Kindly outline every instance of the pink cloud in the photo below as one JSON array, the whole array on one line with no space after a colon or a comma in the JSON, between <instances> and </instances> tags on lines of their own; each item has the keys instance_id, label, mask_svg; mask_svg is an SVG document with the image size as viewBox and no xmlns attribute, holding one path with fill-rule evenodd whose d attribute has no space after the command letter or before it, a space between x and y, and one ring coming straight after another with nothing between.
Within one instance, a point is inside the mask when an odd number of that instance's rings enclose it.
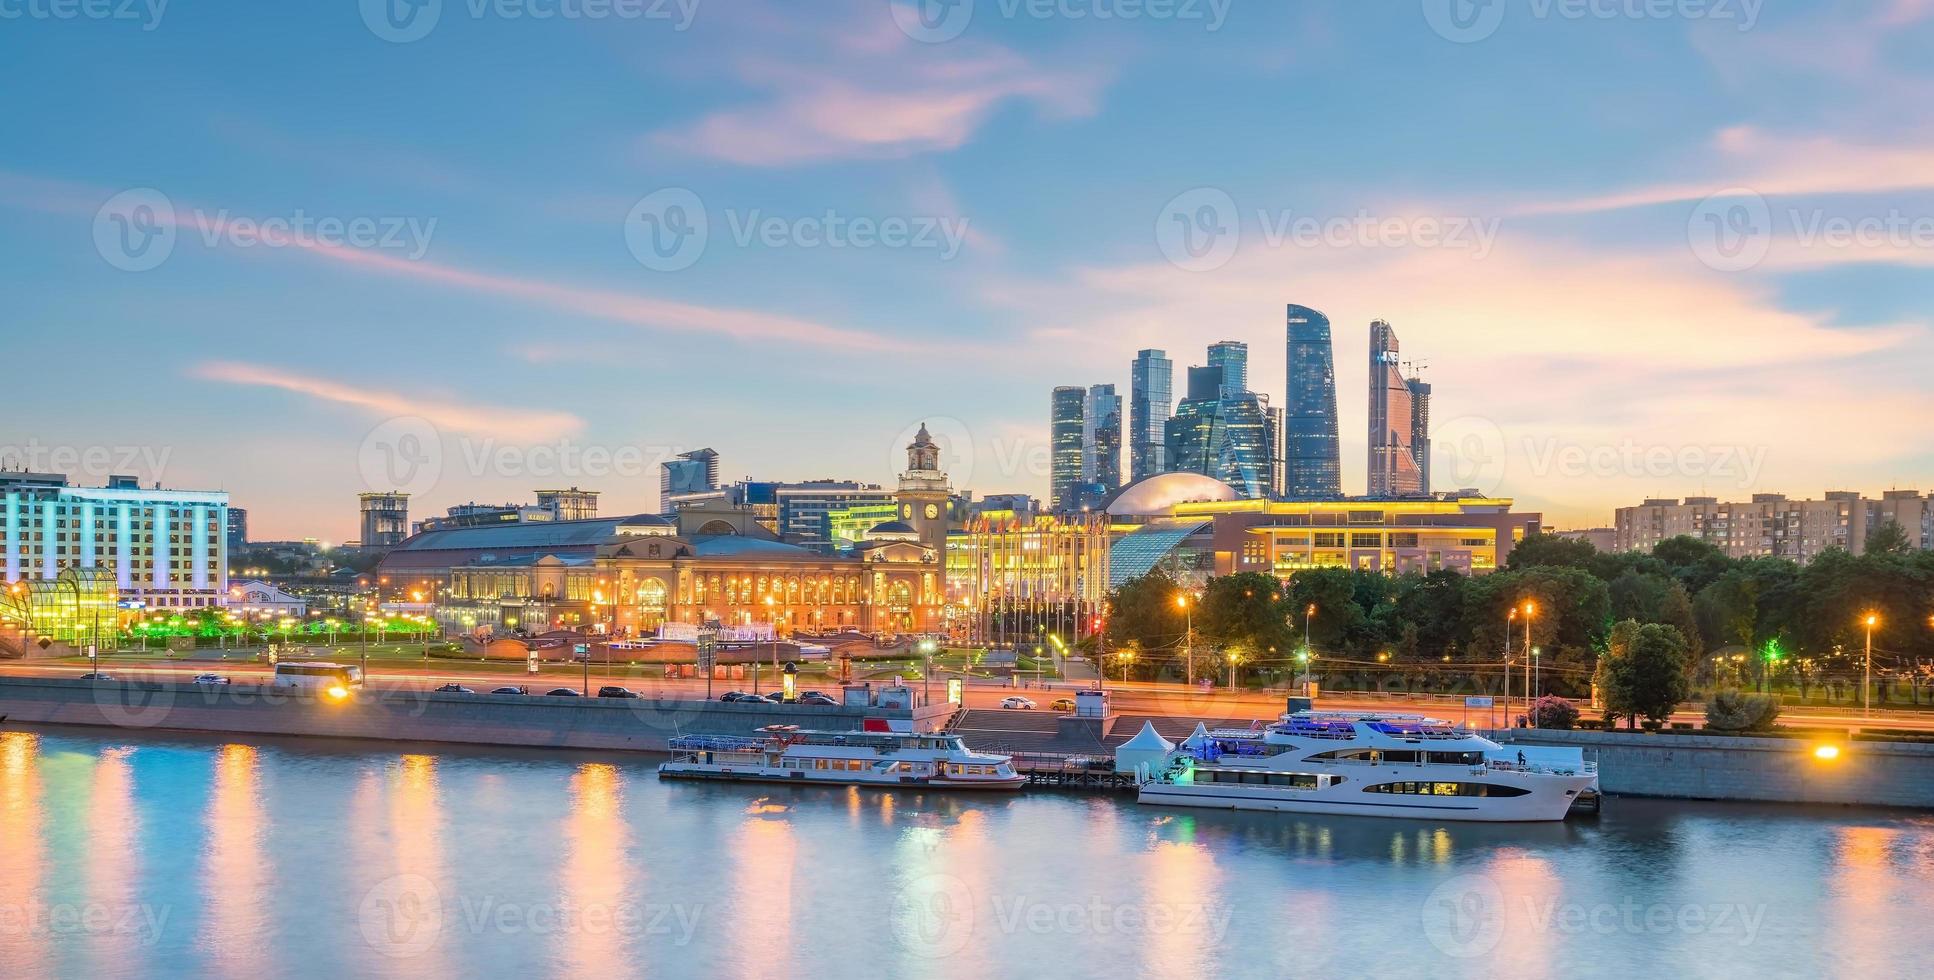
<instances>
[{"instance_id":1,"label":"pink cloud","mask_svg":"<svg viewBox=\"0 0 1934 980\"><path fill-rule=\"evenodd\" d=\"M517 442L543 441L561 437L582 429L584 421L568 413L473 404L403 395L394 391L365 388L274 367L236 362L217 361L200 365L193 371L197 377L237 385L271 388L302 395L319 402L353 408L380 417L416 416L427 420L441 430L478 436L493 436Z\"/></svg>"}]
</instances>

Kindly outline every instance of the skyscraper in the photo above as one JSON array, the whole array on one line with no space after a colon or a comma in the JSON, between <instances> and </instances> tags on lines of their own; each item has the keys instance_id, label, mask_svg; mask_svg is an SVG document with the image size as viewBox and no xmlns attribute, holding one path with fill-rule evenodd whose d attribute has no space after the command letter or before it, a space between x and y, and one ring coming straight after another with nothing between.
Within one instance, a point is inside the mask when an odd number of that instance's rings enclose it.
<instances>
[{"instance_id":1,"label":"skyscraper","mask_svg":"<svg viewBox=\"0 0 1934 980\"><path fill-rule=\"evenodd\" d=\"M1050 427L1051 450L1049 499L1051 509L1058 510L1075 506L1079 485L1084 481L1083 448L1088 390L1080 386L1059 386L1052 391Z\"/></svg>"},{"instance_id":2,"label":"skyscraper","mask_svg":"<svg viewBox=\"0 0 1934 980\"><path fill-rule=\"evenodd\" d=\"M1376 320L1370 326L1369 361L1368 494L1373 497L1415 496L1424 492L1422 474L1413 444L1414 400L1410 383L1402 374L1399 342L1393 328L1386 321Z\"/></svg>"},{"instance_id":3,"label":"skyscraper","mask_svg":"<svg viewBox=\"0 0 1934 980\"><path fill-rule=\"evenodd\" d=\"M1337 404L1330 320L1316 309L1292 304L1287 306L1287 383L1282 412L1284 417L1283 448L1285 478L1280 491L1290 499L1336 499L1342 496Z\"/></svg>"},{"instance_id":4,"label":"skyscraper","mask_svg":"<svg viewBox=\"0 0 1934 980\"><path fill-rule=\"evenodd\" d=\"M1170 471L1199 473L1227 483L1246 498L1267 498L1275 493L1272 459L1276 439L1269 429L1271 411L1262 397L1251 392L1231 392L1219 366L1189 368L1187 396L1181 401L1166 426L1166 448Z\"/></svg>"},{"instance_id":5,"label":"skyscraper","mask_svg":"<svg viewBox=\"0 0 1934 980\"><path fill-rule=\"evenodd\" d=\"M1406 382L1411 394L1412 404L1411 427L1411 445L1420 473L1421 492L1427 494L1432 492L1430 462L1431 447L1430 430L1430 403L1432 386L1418 377L1410 377Z\"/></svg>"},{"instance_id":6,"label":"skyscraper","mask_svg":"<svg viewBox=\"0 0 1934 980\"><path fill-rule=\"evenodd\" d=\"M1248 353L1246 343L1235 341L1223 341L1209 346L1207 353L1207 363L1209 367L1221 369L1223 374L1223 387L1225 392L1233 394L1248 391L1247 357Z\"/></svg>"},{"instance_id":7,"label":"skyscraper","mask_svg":"<svg viewBox=\"0 0 1934 980\"><path fill-rule=\"evenodd\" d=\"M1103 498L1122 486L1122 400L1113 384L1093 385L1089 390L1084 414L1083 465L1083 482L1097 485Z\"/></svg>"},{"instance_id":8,"label":"skyscraper","mask_svg":"<svg viewBox=\"0 0 1934 980\"><path fill-rule=\"evenodd\" d=\"M675 512L675 502L681 496L713 493L720 490L719 475L719 456L714 450L707 448L684 453L661 464L660 509L663 514L669 515Z\"/></svg>"},{"instance_id":9,"label":"skyscraper","mask_svg":"<svg viewBox=\"0 0 1934 980\"><path fill-rule=\"evenodd\" d=\"M365 548L390 548L400 543L409 536L408 505L410 494L401 492L367 492L359 494L361 533L360 545Z\"/></svg>"},{"instance_id":10,"label":"skyscraper","mask_svg":"<svg viewBox=\"0 0 1934 980\"><path fill-rule=\"evenodd\" d=\"M1145 349L1138 352L1132 367L1128 441L1131 460L1131 482L1166 471L1165 427L1173 406L1172 363L1161 349Z\"/></svg>"}]
</instances>

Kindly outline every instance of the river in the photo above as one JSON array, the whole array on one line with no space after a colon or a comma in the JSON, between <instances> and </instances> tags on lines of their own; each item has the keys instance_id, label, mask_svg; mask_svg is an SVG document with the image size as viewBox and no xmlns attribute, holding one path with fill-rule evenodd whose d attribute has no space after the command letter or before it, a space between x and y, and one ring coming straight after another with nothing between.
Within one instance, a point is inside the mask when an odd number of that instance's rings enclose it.
<instances>
[{"instance_id":1,"label":"river","mask_svg":"<svg viewBox=\"0 0 1934 980\"><path fill-rule=\"evenodd\" d=\"M1927 976L1934 972L1934 816L1912 812L1610 799L1600 817L1538 827L1140 808L1127 799L1040 792L998 797L658 782L652 757L438 747L405 753L370 744L60 731L0 730L0 977L703 977L1174 977Z\"/></svg>"}]
</instances>

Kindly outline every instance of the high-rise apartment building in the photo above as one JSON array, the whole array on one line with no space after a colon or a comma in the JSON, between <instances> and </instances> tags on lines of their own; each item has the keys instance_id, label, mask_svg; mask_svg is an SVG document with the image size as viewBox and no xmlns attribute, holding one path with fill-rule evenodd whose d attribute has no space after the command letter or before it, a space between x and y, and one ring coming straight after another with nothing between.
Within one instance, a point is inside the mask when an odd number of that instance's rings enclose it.
<instances>
[{"instance_id":1,"label":"high-rise apartment building","mask_svg":"<svg viewBox=\"0 0 1934 980\"><path fill-rule=\"evenodd\" d=\"M1282 408L1284 475L1280 493L1292 500L1337 499L1342 497L1337 403L1330 320L1313 308L1291 304L1286 308L1287 382Z\"/></svg>"},{"instance_id":2,"label":"high-rise apartment building","mask_svg":"<svg viewBox=\"0 0 1934 980\"><path fill-rule=\"evenodd\" d=\"M1934 551L1934 499L1913 490L1890 490L1876 500L1852 491L1829 491L1819 500L1793 500L1779 493L1753 494L1747 501L1723 501L1713 496L1649 499L1635 506L1615 510L1613 546L1618 551L1649 551L1663 540L1685 535L1709 543L1734 558L1781 557L1804 563L1832 547L1863 554L1870 534L1888 521L1900 525L1910 548Z\"/></svg>"},{"instance_id":3,"label":"high-rise apartment building","mask_svg":"<svg viewBox=\"0 0 1934 980\"><path fill-rule=\"evenodd\" d=\"M143 489L133 477L111 476L103 488L74 487L63 474L0 472L0 495L4 500L4 580L38 589L52 587L64 574L111 580L122 601L153 609L222 607L228 590L228 496L225 492Z\"/></svg>"},{"instance_id":4,"label":"high-rise apartment building","mask_svg":"<svg viewBox=\"0 0 1934 980\"><path fill-rule=\"evenodd\" d=\"M1103 498L1122 486L1122 400L1113 384L1091 386L1084 412L1083 465L1083 482L1097 486Z\"/></svg>"},{"instance_id":5,"label":"high-rise apartment building","mask_svg":"<svg viewBox=\"0 0 1934 980\"><path fill-rule=\"evenodd\" d=\"M1378 319L1370 324L1369 349L1368 495L1372 497L1405 497L1421 495L1424 491L1422 474L1412 441L1413 411L1412 390L1402 371L1399 341L1391 324Z\"/></svg>"},{"instance_id":6,"label":"high-rise apartment building","mask_svg":"<svg viewBox=\"0 0 1934 980\"><path fill-rule=\"evenodd\" d=\"M1050 425L1050 508L1060 510L1076 506L1079 486L1083 483L1084 467L1083 447L1088 390L1080 386L1059 386L1052 391Z\"/></svg>"},{"instance_id":7,"label":"high-rise apartment building","mask_svg":"<svg viewBox=\"0 0 1934 980\"><path fill-rule=\"evenodd\" d=\"M1161 349L1145 349L1138 352L1131 369L1128 442L1130 455L1130 482L1136 481L1166 471L1165 427L1173 406L1173 365Z\"/></svg>"}]
</instances>

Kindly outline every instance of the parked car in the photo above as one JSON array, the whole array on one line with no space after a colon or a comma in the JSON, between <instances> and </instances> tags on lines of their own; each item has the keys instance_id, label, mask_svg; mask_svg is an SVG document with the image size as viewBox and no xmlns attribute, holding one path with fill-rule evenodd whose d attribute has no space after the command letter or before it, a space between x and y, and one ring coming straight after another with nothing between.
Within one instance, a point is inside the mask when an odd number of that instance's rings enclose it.
<instances>
[{"instance_id":1,"label":"parked car","mask_svg":"<svg viewBox=\"0 0 1934 980\"><path fill-rule=\"evenodd\" d=\"M450 683L441 686L435 689L435 693L471 694L475 694L475 690L454 683Z\"/></svg>"},{"instance_id":2,"label":"parked car","mask_svg":"<svg viewBox=\"0 0 1934 980\"><path fill-rule=\"evenodd\" d=\"M1066 697L1055 699L1050 706L1050 710L1058 712L1073 712L1076 707L1074 699Z\"/></svg>"},{"instance_id":3,"label":"parked car","mask_svg":"<svg viewBox=\"0 0 1934 980\"><path fill-rule=\"evenodd\" d=\"M640 695L630 690L620 686L602 686L597 693L597 697L611 699L639 699Z\"/></svg>"},{"instance_id":4,"label":"parked car","mask_svg":"<svg viewBox=\"0 0 1934 980\"><path fill-rule=\"evenodd\" d=\"M823 692L815 690L810 691L803 691L798 694L798 699L802 702L809 698L825 698L829 700L834 700L828 695Z\"/></svg>"},{"instance_id":5,"label":"parked car","mask_svg":"<svg viewBox=\"0 0 1934 980\"><path fill-rule=\"evenodd\" d=\"M109 674L102 672L95 671L82 674L79 679L97 681L104 681L113 680Z\"/></svg>"},{"instance_id":6,"label":"parked car","mask_svg":"<svg viewBox=\"0 0 1934 980\"><path fill-rule=\"evenodd\" d=\"M545 696L562 697L580 697L581 693L575 689L565 688L556 688L546 692Z\"/></svg>"},{"instance_id":7,"label":"parked car","mask_svg":"<svg viewBox=\"0 0 1934 980\"><path fill-rule=\"evenodd\" d=\"M756 694L747 694L736 700L735 703L746 704L756 703L761 704L772 704L778 702L771 698Z\"/></svg>"},{"instance_id":8,"label":"parked car","mask_svg":"<svg viewBox=\"0 0 1934 980\"><path fill-rule=\"evenodd\" d=\"M732 703L751 696L744 692L735 690L727 692L720 696L719 701L726 703Z\"/></svg>"},{"instance_id":9,"label":"parked car","mask_svg":"<svg viewBox=\"0 0 1934 980\"><path fill-rule=\"evenodd\" d=\"M1034 710L1037 706L1035 701L1022 696L1011 696L1000 701L1000 708L1010 710Z\"/></svg>"},{"instance_id":10,"label":"parked car","mask_svg":"<svg viewBox=\"0 0 1934 980\"><path fill-rule=\"evenodd\" d=\"M206 685L228 685L232 682L227 676L211 673L203 673L194 677L191 683Z\"/></svg>"},{"instance_id":11,"label":"parked car","mask_svg":"<svg viewBox=\"0 0 1934 980\"><path fill-rule=\"evenodd\" d=\"M527 688L519 686L507 686L494 689L488 693L495 695L524 695L528 694Z\"/></svg>"},{"instance_id":12,"label":"parked car","mask_svg":"<svg viewBox=\"0 0 1934 980\"><path fill-rule=\"evenodd\" d=\"M812 693L798 698L798 704L817 706L837 706L838 702L822 694Z\"/></svg>"}]
</instances>

